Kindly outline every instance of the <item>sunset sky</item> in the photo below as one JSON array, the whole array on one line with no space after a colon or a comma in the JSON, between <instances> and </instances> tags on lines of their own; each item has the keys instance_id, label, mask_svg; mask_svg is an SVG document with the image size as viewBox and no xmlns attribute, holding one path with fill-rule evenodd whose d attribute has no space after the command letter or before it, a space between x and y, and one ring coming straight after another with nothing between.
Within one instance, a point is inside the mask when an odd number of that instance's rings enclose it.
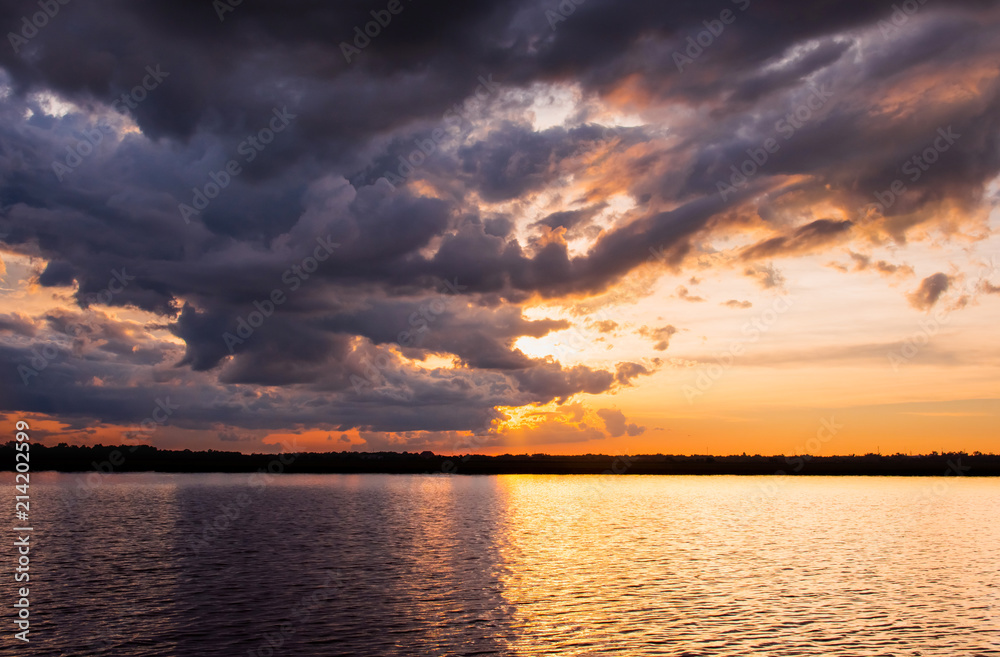
<instances>
[{"instance_id":1,"label":"sunset sky","mask_svg":"<svg viewBox=\"0 0 1000 657\"><path fill-rule=\"evenodd\" d=\"M9 423L26 418L42 443L107 444L133 439L160 447L251 451L432 450L439 453L847 454L1000 449L1000 5L994 2L669 2L604 0L443 2L151 2L69 2L35 28L36 2L5 2L0 10L0 256L0 411Z\"/></svg>"}]
</instances>

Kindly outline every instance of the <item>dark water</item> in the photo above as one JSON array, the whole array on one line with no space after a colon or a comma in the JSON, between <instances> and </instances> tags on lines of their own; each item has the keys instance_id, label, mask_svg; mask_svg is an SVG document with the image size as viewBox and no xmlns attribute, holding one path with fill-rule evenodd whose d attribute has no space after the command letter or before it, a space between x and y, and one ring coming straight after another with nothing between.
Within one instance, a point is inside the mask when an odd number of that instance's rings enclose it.
<instances>
[{"instance_id":1,"label":"dark water","mask_svg":"<svg viewBox=\"0 0 1000 657\"><path fill-rule=\"evenodd\" d=\"M244 475L110 475L84 495L77 475L32 474L32 643L14 642L10 595L5 593L2 648L6 654L135 656L404 655L1000 655L1000 481L965 478L895 479L870 478L606 477L283 476L259 486ZM11 591L11 566L3 589Z\"/></svg>"}]
</instances>

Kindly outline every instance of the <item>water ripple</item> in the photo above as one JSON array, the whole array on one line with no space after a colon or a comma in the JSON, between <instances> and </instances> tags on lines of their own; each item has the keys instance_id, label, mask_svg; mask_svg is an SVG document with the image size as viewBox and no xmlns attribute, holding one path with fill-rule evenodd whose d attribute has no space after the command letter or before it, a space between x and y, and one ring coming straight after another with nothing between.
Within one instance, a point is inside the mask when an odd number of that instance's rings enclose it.
<instances>
[{"instance_id":1,"label":"water ripple","mask_svg":"<svg viewBox=\"0 0 1000 657\"><path fill-rule=\"evenodd\" d=\"M395 655L712 655L1000 656L1000 527L1000 484L980 479L509 476L487 477L344 475L281 477L259 487L242 475L114 475L81 498L76 475L33 474L32 641L27 651L7 633L3 643L26 655L76 656Z\"/></svg>"}]
</instances>

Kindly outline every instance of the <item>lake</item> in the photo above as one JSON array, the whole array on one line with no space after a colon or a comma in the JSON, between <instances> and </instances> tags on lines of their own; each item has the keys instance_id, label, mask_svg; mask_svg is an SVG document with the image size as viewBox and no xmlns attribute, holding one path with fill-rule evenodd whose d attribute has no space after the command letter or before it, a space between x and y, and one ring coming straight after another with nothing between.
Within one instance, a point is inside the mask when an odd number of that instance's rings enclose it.
<instances>
[{"instance_id":1,"label":"lake","mask_svg":"<svg viewBox=\"0 0 1000 657\"><path fill-rule=\"evenodd\" d=\"M32 473L31 644L13 641L11 606L4 605L4 645L24 655L202 656L285 655L840 655L1000 655L1000 480L965 477L916 478L818 477L287 475L264 480L246 475L115 474L102 477L50 473Z\"/></svg>"}]
</instances>

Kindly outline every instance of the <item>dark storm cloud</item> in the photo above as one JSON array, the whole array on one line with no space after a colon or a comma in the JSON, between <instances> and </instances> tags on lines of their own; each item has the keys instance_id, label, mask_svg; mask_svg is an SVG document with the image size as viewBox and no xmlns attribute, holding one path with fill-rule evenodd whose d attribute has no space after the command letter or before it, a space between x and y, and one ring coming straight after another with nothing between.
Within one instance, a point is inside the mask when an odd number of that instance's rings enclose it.
<instances>
[{"instance_id":1,"label":"dark storm cloud","mask_svg":"<svg viewBox=\"0 0 1000 657\"><path fill-rule=\"evenodd\" d=\"M482 194L485 200L495 202L521 197L528 192L537 191L552 183L563 171L560 166L563 162L586 152L609 138L605 130L597 126L587 125L570 130L555 128L536 133L527 126L508 123L489 133L484 140L459 150L458 173ZM564 215L562 219L569 222L568 228L575 223L572 218ZM553 221L551 217L541 222L549 225ZM584 213L577 221L589 218ZM601 208L591 208L593 214Z\"/></svg>"},{"instance_id":2,"label":"dark storm cloud","mask_svg":"<svg viewBox=\"0 0 1000 657\"><path fill-rule=\"evenodd\" d=\"M553 213L535 223L535 227L543 227L553 231L565 230L565 239L570 240L589 235L597 236L602 228L593 224L596 215L604 209L607 205L602 203L580 210L564 211Z\"/></svg>"},{"instance_id":3,"label":"dark storm cloud","mask_svg":"<svg viewBox=\"0 0 1000 657\"><path fill-rule=\"evenodd\" d=\"M839 221L827 219L821 219L795 229L789 235L772 238L758 243L747 248L741 253L741 258L745 260L765 259L777 256L804 252L824 246L830 242L839 238L853 226L852 221Z\"/></svg>"},{"instance_id":4,"label":"dark storm cloud","mask_svg":"<svg viewBox=\"0 0 1000 657\"><path fill-rule=\"evenodd\" d=\"M956 70L965 62L996 62L998 18L994 3L969 0L922 8L905 28L885 38L877 27L893 7L856 0L821 7L757 1L720 4L589 0L553 30L539 1L414 2L348 63L340 46L370 19L370 2L244 2L220 20L210 2L110 0L61 6L59 15L21 47L0 49L0 234L10 249L48 263L37 275L40 286L73 286L80 307L108 288L113 270L135 277L110 299L110 305L156 312L182 348L107 319L63 317L0 319L2 365L9 374L33 357L30 350L55 339L57 356L32 388L13 378L3 392L4 407L129 422L146 414L152 396L169 391L185 401L187 425L362 427L378 431L481 429L495 418L494 407L535 403L606 391L650 372L644 364L620 363L611 371L561 365L526 356L513 343L566 327L561 321L524 319L520 305L532 299L583 296L604 291L658 252L664 265L677 270L711 230L739 228L747 204L760 203L759 216L770 223L769 204L829 196L852 209L871 204L946 127L960 136L883 214L883 232L902 242L922 206L950 200L968 209L1000 169L1000 88L994 76L980 80L975 98L873 110L887 90ZM584 96L676 110L665 124L607 130L581 114L577 125L534 130L524 115L530 100L492 97L457 123L455 139L432 153L405 186L378 177L441 126L448 110L462 109L485 77L522 93L534 84L575 83ZM823 219L795 229L774 220L775 237L743 250L745 273L767 288L783 284L779 271L757 260L806 252L847 237L861 218ZM517 239L518 211L483 210L477 200L518 203L587 175L594 177L592 196L537 220L533 229L597 240L583 254L556 240ZM737 17L682 74L672 58L725 7ZM234 350L221 339L276 289L288 299ZM736 193L721 198L716 185L769 140L781 145ZM169 73L131 112L140 135L109 104L140 84L150 65ZM177 209L219 176L231 159L242 168L189 224ZM414 345L398 344L447 280L461 286ZM295 116L250 162L240 149L270 121L276 109ZM608 190L626 192L640 202L611 225L598 225ZM222 400L241 385L275 388L251 412ZM52 162L65 163L96 128L105 136L60 179ZM788 135L789 119L821 87L832 95ZM315 252L319 239L341 246L307 276L295 272ZM28 5L0 5L0 25L16 31ZM420 368L407 358L454 357L458 368ZM932 305L942 293L925 279L913 302ZM65 112L48 107L47 93L76 104ZM787 177L799 177L795 187L773 191ZM666 349L669 334L650 336ZM434 183L431 195L415 181Z\"/></svg>"},{"instance_id":5,"label":"dark storm cloud","mask_svg":"<svg viewBox=\"0 0 1000 657\"><path fill-rule=\"evenodd\" d=\"M266 241L289 227L303 209L300 205L303 189L300 182L289 189L287 183L293 179L307 180L316 175L302 159L314 159L318 153L328 152L305 127L308 122L308 110L297 109L301 116L293 127L294 133L287 135L288 140L271 147L280 151L270 151L258 160L285 172L285 176L260 171L254 187L259 188L261 182L279 186L286 181L285 190L247 189L245 184L252 178L246 177L236 180L232 192L212 204L204 218L205 223L213 232L250 239L257 235ZM556 173L552 171L552 164L578 151L581 143L575 133L589 131L585 128L567 132L559 128L536 134L511 125L491 133L484 141L473 144L464 150L458 171L477 176L468 182L487 197L499 195L504 198L523 192L547 181ZM243 30L273 30L272 40L264 42L275 51L269 52L267 57L255 57L270 62L297 60L301 45L296 47L286 44L287 51L279 47L292 36L280 26L289 24L291 12L241 7L241 13L221 26L203 26L206 38L205 48L236 48L229 40L214 39L210 45L206 36L224 28L236 32ZM353 84L349 94L337 86L340 77L363 74L374 83L400 69L370 67L361 62L360 66L342 70L336 66L330 70L309 70L311 86L296 90L296 94L304 98L334 98L341 93L351 107L365 106L364 94ZM616 24L632 15L636 22L628 22L635 36L645 30L667 30L669 25L684 26L697 22L693 6L681 5L658 11L637 3L616 8ZM450 21L470 20L471 33L487 28L479 21L485 17L507 16L512 21L507 29L516 31L523 29L531 33L524 20L529 12L529 7L521 7L519 12L506 5L497 5L492 9L472 12L468 15L448 13L447 20L431 32L436 33L454 28ZM393 61L405 70L405 62L392 59L400 53L409 53L419 46L428 58L438 52L430 48L416 34L397 43L396 38L387 31L383 38L364 53L372 63ZM575 39L577 32L592 24L598 10L610 13L610 8L598 2L574 16L574 20L562 26L554 41L545 43L548 50L564 48ZM204 171L187 177L181 184L204 182L207 174L224 161L223 157L231 153L237 138L242 138L246 131L227 140L224 136L228 123L223 121L211 128L211 134L230 148L222 148L217 164L204 167ZM395 102L393 93L373 90L379 100L378 108L387 110L397 106L403 123L421 120L420 104ZM379 126L368 132L360 130L334 115L324 122L331 130L338 129L354 138L360 135L375 134L380 130L393 130L398 124ZM252 115L267 116L269 108L258 107L255 111L253 103L244 102L247 98L231 98L233 108L238 107L244 120L235 123L251 130L253 125ZM177 179L180 170L191 170L184 162L170 163L163 163L169 172L147 171L147 175ZM317 35L315 44L310 39L310 34L316 34L311 25L304 33L297 33L299 43L304 39L316 48L332 47L334 39L328 32L326 41ZM846 10L828 25L860 23L871 10L859 7L859 14L852 17ZM544 271L550 266L561 266L558 252L551 251L535 255ZM807 33L817 28L816 23L800 16L803 24L782 25L791 34L800 31ZM804 56L802 61L829 63L830 57L820 57L815 53L838 50L829 45ZM261 80L280 80L283 72L278 64L271 64L271 68L265 68ZM143 25L148 18L146 11L135 15L126 10L119 20L127 22L129 17L136 25ZM166 246L190 237L178 235L171 236L154 234L159 245ZM828 149L815 149L816 142L802 136L803 150L827 155ZM788 169L802 169L802 165L790 160L783 163L775 160L775 172ZM427 73L439 75L442 80L450 79L455 63ZM515 287L537 288L540 284L532 278L511 281ZM491 278L493 282L482 281L491 290L505 284L501 272ZM391 276L376 264L370 272L370 276L384 279ZM328 27L338 22L342 17L332 14L317 23ZM507 54L511 61L522 62L523 58L515 46ZM203 76L217 76L218 72L210 66L205 70L198 69L197 73ZM422 15L407 14L406 18L420 25ZM45 74L44 66L39 65L32 69L36 77ZM455 95L448 99L462 100L460 94L469 90L460 86ZM212 63L216 67L237 66L239 57L232 63ZM740 141L732 143L734 154L741 154L735 149L748 145ZM157 299L149 298L144 301L145 307L157 306ZM160 18L164 10L148 9L148 14ZM795 154L787 150L776 154L778 158L791 157ZM431 234L441 231L441 224L428 226ZM798 70L805 64L793 62L785 67ZM606 276L613 277L619 274L618 267L607 271ZM521 264L511 252L511 269ZM485 243L479 243L478 247L487 249L486 254L494 250ZM305 11L306 16L319 9L310 5ZM634 254L626 267L634 266L638 256ZM474 59L474 52L465 52L464 60ZM160 104L160 100L143 104L138 111L144 107ZM602 47L606 47L615 41L598 40ZM255 89L254 85L247 85L244 90L248 95ZM379 231L380 236L395 235L393 231ZM122 211L136 212L136 203ZM170 21L165 30L166 34L175 28ZM749 29L754 24L752 19L741 29ZM625 62L629 59L620 52L617 58ZM727 156L719 159L721 165L732 158ZM206 102L202 105L207 113L212 106ZM747 70L745 65L737 66L734 71ZM393 92L402 93L398 85L393 85ZM760 6L763 13L772 12L765 6ZM587 287L600 286L601 282L593 282ZM419 239L411 243L415 249L420 243ZM190 51L176 56L191 57ZM181 74L175 73L172 81L176 81ZM535 63L544 62L546 58L540 57ZM131 294L140 294L138 286ZM706 185L711 186L713 181L706 179ZM829 141L840 140L839 134ZM401 34L410 28L400 28ZM267 16L267 21L261 20L261 16ZM418 221L408 225L419 226ZM857 127L845 125L844 129ZM599 265L594 267L604 273ZM490 271L500 271L494 266ZM410 263L420 265L419 260ZM70 274L65 270L62 277ZM573 277L578 272L570 272ZM349 152L341 149L336 152ZM400 237L411 238L405 234Z\"/></svg>"},{"instance_id":6,"label":"dark storm cloud","mask_svg":"<svg viewBox=\"0 0 1000 657\"><path fill-rule=\"evenodd\" d=\"M0 331L5 331L17 335L30 337L36 334L37 330L34 323L31 318L21 314L15 313L0 314Z\"/></svg>"},{"instance_id":7,"label":"dark storm cloud","mask_svg":"<svg viewBox=\"0 0 1000 657\"><path fill-rule=\"evenodd\" d=\"M39 277L39 283L44 286L68 286L72 284L74 280L74 269L72 265L66 262L50 261L45 269Z\"/></svg>"},{"instance_id":8,"label":"dark storm cloud","mask_svg":"<svg viewBox=\"0 0 1000 657\"><path fill-rule=\"evenodd\" d=\"M322 426L341 430L404 431L415 426L428 431L484 431L497 416L494 407L563 401L579 393L597 394L627 384L650 371L638 363L621 363L613 373L580 366L566 369L557 363L528 357L508 345L516 335L543 335L562 322L524 320L515 308L504 308L494 316L476 307L463 313L441 313L419 345L405 349L413 356L436 352L454 354L467 361L465 369L422 369L375 344L386 325L412 329L408 314L387 301L381 308L303 322L303 316L287 317L276 314L246 341L236 357L216 371L197 372L220 342L222 326L186 307L173 330L187 342L183 359L180 348L153 339L142 327L121 325L98 314L78 315L54 314L47 317L49 332L32 342L0 349L0 369L7 374L0 383L6 408L71 416L85 412L111 423L138 423L158 397L168 395L185 409L171 420L178 427L196 429L209 424L269 429L297 426ZM264 386L276 391L251 404L238 404L234 385ZM363 344L354 344L355 335L370 333ZM172 365L192 365L192 370Z\"/></svg>"}]
</instances>

